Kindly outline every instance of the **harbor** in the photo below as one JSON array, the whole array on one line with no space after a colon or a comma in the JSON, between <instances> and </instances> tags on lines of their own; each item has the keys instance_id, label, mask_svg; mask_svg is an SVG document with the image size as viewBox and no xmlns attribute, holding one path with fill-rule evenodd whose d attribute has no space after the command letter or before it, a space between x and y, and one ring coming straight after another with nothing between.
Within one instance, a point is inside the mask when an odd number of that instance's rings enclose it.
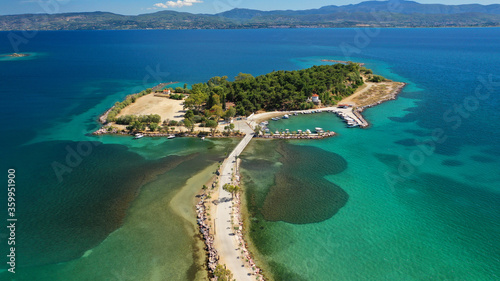
<instances>
[{"instance_id":1,"label":"harbor","mask_svg":"<svg viewBox=\"0 0 500 281\"><path fill-rule=\"evenodd\" d=\"M273 122L285 119L289 119L295 116L322 113L331 113L342 119L346 123L346 127L351 128L365 128L369 126L368 122L366 121L358 111L351 106L347 105L340 105L336 107L329 107L317 109L280 112L269 112L252 115L247 118L248 123L254 130L261 129L257 132L256 137L267 138L306 138L308 139L330 137L335 135L335 132L326 131L317 127L312 130L305 128L302 130L290 131L288 128L283 131L272 131L268 128L269 122Z\"/></svg>"}]
</instances>

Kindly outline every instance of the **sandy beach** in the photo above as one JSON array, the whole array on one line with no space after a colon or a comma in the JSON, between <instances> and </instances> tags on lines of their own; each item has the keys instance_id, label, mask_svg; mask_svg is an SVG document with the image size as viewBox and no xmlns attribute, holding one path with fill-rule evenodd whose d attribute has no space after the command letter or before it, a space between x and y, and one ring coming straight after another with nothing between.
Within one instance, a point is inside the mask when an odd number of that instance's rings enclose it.
<instances>
[{"instance_id":1,"label":"sandy beach","mask_svg":"<svg viewBox=\"0 0 500 281\"><path fill-rule=\"evenodd\" d=\"M185 112L183 108L183 100L175 100L164 97L155 96L154 94L150 94L139 98L132 104L123 109L117 116L118 117L126 115L142 115L157 114L161 116L162 121L167 120L174 120L179 121L183 120Z\"/></svg>"}]
</instances>

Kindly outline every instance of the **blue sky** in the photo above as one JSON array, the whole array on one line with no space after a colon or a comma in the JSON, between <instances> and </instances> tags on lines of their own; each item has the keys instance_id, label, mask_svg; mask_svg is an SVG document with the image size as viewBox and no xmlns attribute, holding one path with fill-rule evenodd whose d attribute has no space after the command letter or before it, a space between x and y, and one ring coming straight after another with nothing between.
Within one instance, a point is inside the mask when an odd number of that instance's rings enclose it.
<instances>
[{"instance_id":1,"label":"blue sky","mask_svg":"<svg viewBox=\"0 0 500 281\"><path fill-rule=\"evenodd\" d=\"M93 11L107 11L122 14L133 15L145 13L149 13L166 9L194 13L207 13L212 14L235 8L247 8L263 10L288 9L306 9L317 8L328 5L341 5L360 3L363 0L174 0L170 1L164 0L0 0L0 14L4 15L11 14L36 13L88 12ZM467 4L472 3L487 4L499 3L499 0L418 0L417 2L424 3Z\"/></svg>"}]
</instances>

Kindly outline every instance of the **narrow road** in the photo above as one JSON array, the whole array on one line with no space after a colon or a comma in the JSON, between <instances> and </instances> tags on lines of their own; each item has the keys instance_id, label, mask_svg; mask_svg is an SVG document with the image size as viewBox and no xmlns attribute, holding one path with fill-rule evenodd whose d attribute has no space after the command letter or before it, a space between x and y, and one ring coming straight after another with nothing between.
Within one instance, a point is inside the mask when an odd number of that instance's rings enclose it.
<instances>
[{"instance_id":1,"label":"narrow road","mask_svg":"<svg viewBox=\"0 0 500 281\"><path fill-rule=\"evenodd\" d=\"M239 243L232 227L231 222L232 207L231 194L221 188L227 183L231 183L233 171L236 172L236 159L249 143L253 137L253 130L243 121L239 121L238 127L246 135L231 153L224 161L221 167L221 174L218 186L219 192L219 202L217 206L215 222L215 247L218 251L220 258L220 263L225 265L233 274L233 278L238 281L251 280L256 280L252 274L252 270L248 267L244 265L244 261L239 257L241 256Z\"/></svg>"}]
</instances>

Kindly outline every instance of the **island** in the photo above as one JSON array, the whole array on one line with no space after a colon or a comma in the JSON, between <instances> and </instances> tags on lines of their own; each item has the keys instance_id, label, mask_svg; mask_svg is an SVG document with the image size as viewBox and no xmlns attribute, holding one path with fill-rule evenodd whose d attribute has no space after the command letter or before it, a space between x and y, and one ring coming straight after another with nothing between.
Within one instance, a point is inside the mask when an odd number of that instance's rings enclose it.
<instances>
[{"instance_id":1,"label":"island","mask_svg":"<svg viewBox=\"0 0 500 281\"><path fill-rule=\"evenodd\" d=\"M321 65L299 70L287 71L280 70L255 77L250 74L240 73L230 82L227 76L213 77L206 82L195 84L189 89L185 83L183 87L170 88L166 86L174 83L164 83L150 89L146 89L139 93L127 96L123 101L117 103L98 119L104 125L93 134L111 134L155 136L243 137L242 128L247 124L251 126L257 137L302 138L319 138L334 136L334 132L283 132L271 132L266 128L267 120L301 114L332 112L345 120L350 126L363 128L369 125L361 114L364 109L395 98L406 83L394 82L374 73L359 63L339 61L335 60L333 65Z\"/></svg>"},{"instance_id":2,"label":"island","mask_svg":"<svg viewBox=\"0 0 500 281\"><path fill-rule=\"evenodd\" d=\"M406 84L392 81L375 74L361 63L333 60L321 60L335 63L330 65L319 65L305 69L289 71L280 70L255 77L250 74L239 73L232 82L225 76L216 76L203 83L194 84L189 89L187 84L173 88L168 86L179 82L162 83L156 86L128 96L122 102L117 102L98 119L104 125L93 134L113 134L134 135L138 138L146 136L175 138L179 136L204 137L243 137L236 147L218 167L209 183L204 184L198 196L199 201L196 205L197 219L201 238L206 246L206 265L210 276L228 280L264 280L264 274L255 262L244 238L244 227L241 212L239 162L239 156L252 138L315 139L334 136L335 133L316 128L314 132L307 131L289 132L272 132L267 129L268 120L287 119L300 114L310 114L324 112L334 113L345 121L348 127L369 127L368 123L361 114L364 109L395 98Z\"/></svg>"},{"instance_id":3,"label":"island","mask_svg":"<svg viewBox=\"0 0 500 281\"><path fill-rule=\"evenodd\" d=\"M29 54L13 53L12 54L2 55L0 56L8 57L12 57L16 58L23 57L27 57L31 55Z\"/></svg>"}]
</instances>

